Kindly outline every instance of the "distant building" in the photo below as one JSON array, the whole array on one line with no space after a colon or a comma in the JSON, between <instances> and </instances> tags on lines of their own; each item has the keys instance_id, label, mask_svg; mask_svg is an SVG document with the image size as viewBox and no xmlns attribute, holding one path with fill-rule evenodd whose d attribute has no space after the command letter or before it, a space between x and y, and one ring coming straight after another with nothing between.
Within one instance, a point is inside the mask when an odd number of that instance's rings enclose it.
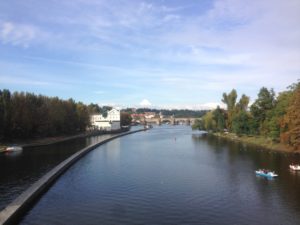
<instances>
[{"instance_id":1,"label":"distant building","mask_svg":"<svg viewBox=\"0 0 300 225\"><path fill-rule=\"evenodd\" d=\"M109 130L107 131L113 130L117 130L121 128L120 121L120 110L113 108L112 110L108 111L107 115L105 118L103 115L99 114L92 115L90 119L92 127L95 129L104 130Z\"/></svg>"},{"instance_id":2,"label":"distant building","mask_svg":"<svg viewBox=\"0 0 300 225\"><path fill-rule=\"evenodd\" d=\"M133 123L140 123L144 122L145 118L145 115L143 114L131 114L132 122Z\"/></svg>"},{"instance_id":3,"label":"distant building","mask_svg":"<svg viewBox=\"0 0 300 225\"><path fill-rule=\"evenodd\" d=\"M146 116L143 114L131 114L131 118L134 120L143 118Z\"/></svg>"},{"instance_id":4,"label":"distant building","mask_svg":"<svg viewBox=\"0 0 300 225\"><path fill-rule=\"evenodd\" d=\"M164 118L164 114L163 116L162 112L159 113L159 118L162 119Z\"/></svg>"},{"instance_id":5,"label":"distant building","mask_svg":"<svg viewBox=\"0 0 300 225\"><path fill-rule=\"evenodd\" d=\"M155 117L156 117L156 113L154 112L145 112L145 118L147 119L151 119Z\"/></svg>"}]
</instances>

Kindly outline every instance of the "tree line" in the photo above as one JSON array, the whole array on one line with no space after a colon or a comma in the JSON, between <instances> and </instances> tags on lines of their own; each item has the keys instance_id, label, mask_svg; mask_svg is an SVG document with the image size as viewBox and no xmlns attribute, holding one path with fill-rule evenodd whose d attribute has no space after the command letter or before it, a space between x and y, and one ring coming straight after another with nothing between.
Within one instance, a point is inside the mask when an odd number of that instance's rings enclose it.
<instances>
[{"instance_id":1,"label":"tree line","mask_svg":"<svg viewBox=\"0 0 300 225\"><path fill-rule=\"evenodd\" d=\"M97 104L92 104L86 105L81 102L75 102L73 99L63 100L56 97L49 97L41 95L36 95L32 93L16 92L12 93L8 90L0 90L0 140L15 138L26 138L45 137L74 134L85 131L90 125L90 115L100 113L105 114L112 108L108 106L99 107ZM123 118L125 123L129 121L127 120L128 114L120 116Z\"/></svg>"},{"instance_id":2,"label":"tree line","mask_svg":"<svg viewBox=\"0 0 300 225\"><path fill-rule=\"evenodd\" d=\"M72 99L62 100L57 97L48 97L41 95L36 95L31 93L17 92L12 93L8 90L0 90L0 139L19 138L24 138L41 137L72 134L82 131L84 131L89 124L89 115L87 106L80 102L76 102Z\"/></svg>"},{"instance_id":3,"label":"tree line","mask_svg":"<svg viewBox=\"0 0 300 225\"><path fill-rule=\"evenodd\" d=\"M218 106L215 110L209 112L204 115L201 120L197 120L193 127L193 128L215 132L231 132L240 135L256 135L268 137L275 142L280 142L288 145L299 151L300 149L300 81L288 87L288 89L276 95L273 89L269 89L262 87L259 92L257 98L253 104L249 107L250 98L243 94L239 100L235 89L228 93L223 93L222 101L227 107L226 111Z\"/></svg>"}]
</instances>

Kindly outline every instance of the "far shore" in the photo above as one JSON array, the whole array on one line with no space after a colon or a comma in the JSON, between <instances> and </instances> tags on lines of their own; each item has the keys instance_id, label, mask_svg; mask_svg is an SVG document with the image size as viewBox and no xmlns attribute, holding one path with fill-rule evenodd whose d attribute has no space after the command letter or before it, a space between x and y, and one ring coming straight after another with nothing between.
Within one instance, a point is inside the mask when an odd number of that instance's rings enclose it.
<instances>
[{"instance_id":1,"label":"far shore","mask_svg":"<svg viewBox=\"0 0 300 225\"><path fill-rule=\"evenodd\" d=\"M291 147L280 143L276 143L274 142L269 138L268 138L261 136L246 136L248 135L237 136L236 134L230 133L223 133L217 132L219 133L208 133L214 136L222 138L233 141L238 142L244 143L257 146L257 147L261 147L262 149L274 151L289 153L300 154L300 150L295 150Z\"/></svg>"},{"instance_id":2,"label":"far shore","mask_svg":"<svg viewBox=\"0 0 300 225\"><path fill-rule=\"evenodd\" d=\"M67 135L51 137L36 138L26 139L17 139L4 142L0 143L0 152L4 152L6 148L6 147L14 145L20 146L24 148L29 147L33 147L44 146L54 144L71 140L79 138L83 138L93 136L108 134L118 133L126 131L128 131L128 129L119 129L121 130L113 131L106 131L100 130L88 131L79 133L72 135Z\"/></svg>"}]
</instances>

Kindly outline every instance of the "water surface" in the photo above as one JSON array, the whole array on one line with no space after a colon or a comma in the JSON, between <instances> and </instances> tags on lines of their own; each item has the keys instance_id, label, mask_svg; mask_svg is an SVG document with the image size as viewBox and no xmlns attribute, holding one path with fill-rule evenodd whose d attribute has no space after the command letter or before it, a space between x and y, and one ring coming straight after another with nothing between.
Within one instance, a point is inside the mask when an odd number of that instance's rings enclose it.
<instances>
[{"instance_id":1,"label":"water surface","mask_svg":"<svg viewBox=\"0 0 300 225\"><path fill-rule=\"evenodd\" d=\"M80 138L46 146L32 147L24 148L24 151L18 152L0 153L0 210L2 209L24 191L32 184L40 178L47 172L74 153L91 144L95 143L111 136L112 135L102 135L98 136L84 138Z\"/></svg>"},{"instance_id":2,"label":"water surface","mask_svg":"<svg viewBox=\"0 0 300 225\"><path fill-rule=\"evenodd\" d=\"M119 138L99 147L88 154L69 169L49 190L27 214L19 224L62 224L181 224L203 224L207 225L258 224L270 225L283 224L300 224L300 174L289 171L288 167L290 163L300 160L298 156L270 152L208 136L203 136L186 126L160 126L146 132L142 132ZM266 168L274 170L279 174L278 178L271 180L256 176L254 172L256 168Z\"/></svg>"}]
</instances>

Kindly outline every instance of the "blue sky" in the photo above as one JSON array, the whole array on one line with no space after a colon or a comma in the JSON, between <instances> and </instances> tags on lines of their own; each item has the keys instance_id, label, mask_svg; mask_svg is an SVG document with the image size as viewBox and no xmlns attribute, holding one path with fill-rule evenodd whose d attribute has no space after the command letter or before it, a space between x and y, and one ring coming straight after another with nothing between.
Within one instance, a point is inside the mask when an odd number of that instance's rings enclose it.
<instances>
[{"instance_id":1,"label":"blue sky","mask_svg":"<svg viewBox=\"0 0 300 225\"><path fill-rule=\"evenodd\" d=\"M179 108L190 108L199 109L214 106L219 103L223 92L228 92L235 87L239 94L245 93L250 96L253 102L262 86L274 88L276 92L283 91L286 87L300 78L300 0L283 1L279 0L197 0L193 1L169 0L144 1L130 0L49 0L45 1L35 0L10 0L0 2L0 89L7 88L13 91L25 91L67 99L71 97L78 101L115 105L124 107L144 105L154 107Z\"/></svg>"}]
</instances>

